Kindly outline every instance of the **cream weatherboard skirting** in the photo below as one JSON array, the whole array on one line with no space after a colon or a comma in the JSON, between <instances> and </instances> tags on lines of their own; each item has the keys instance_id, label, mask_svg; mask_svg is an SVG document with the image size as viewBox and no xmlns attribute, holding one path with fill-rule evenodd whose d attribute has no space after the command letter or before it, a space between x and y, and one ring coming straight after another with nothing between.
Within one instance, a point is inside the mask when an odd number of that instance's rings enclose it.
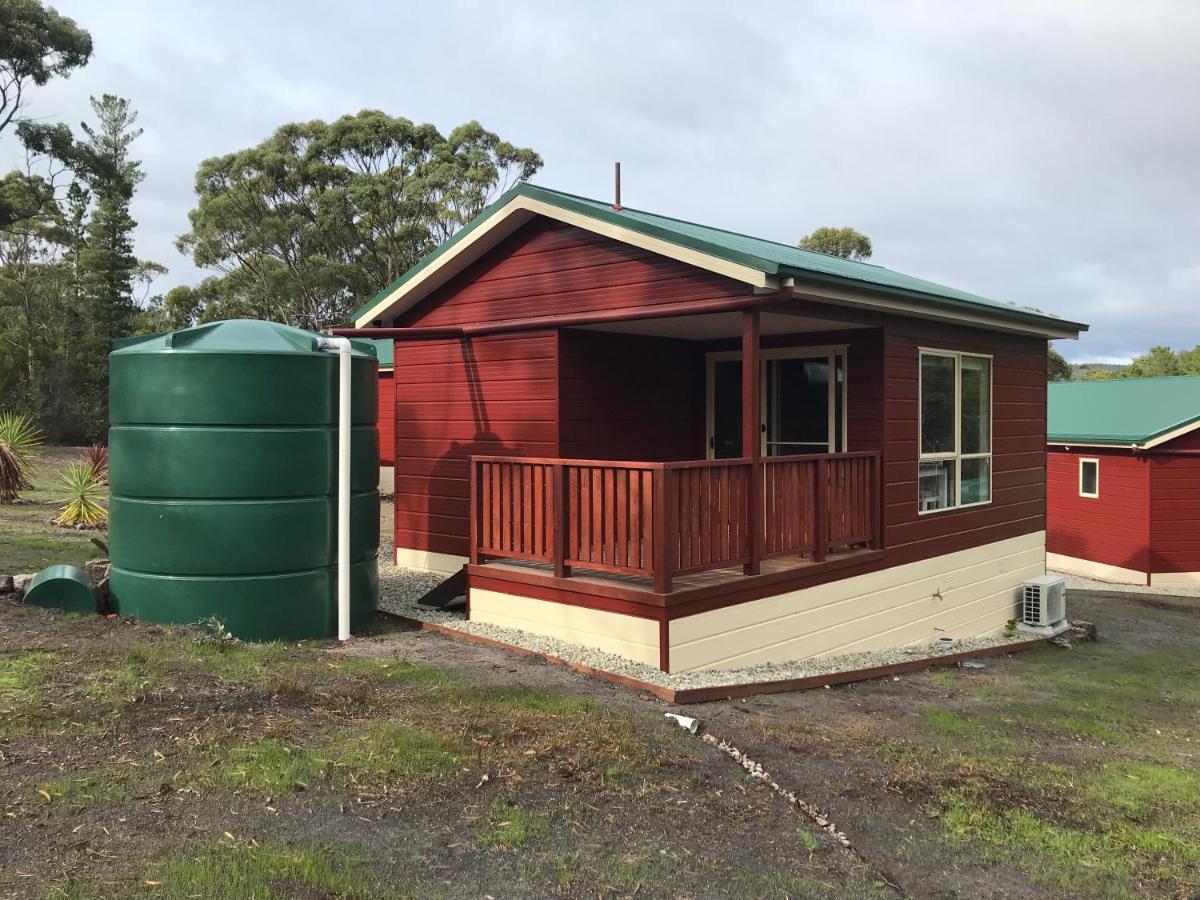
<instances>
[{"instance_id":1,"label":"cream weatherboard skirting","mask_svg":"<svg viewBox=\"0 0 1200 900\"><path fill-rule=\"evenodd\" d=\"M1180 572L1178 573L1152 573L1150 579L1151 586L1200 587L1200 572Z\"/></svg>"},{"instance_id":2,"label":"cream weatherboard skirting","mask_svg":"<svg viewBox=\"0 0 1200 900\"><path fill-rule=\"evenodd\" d=\"M517 629L608 652L656 667L659 663L659 638L657 621L476 588L470 588L470 621Z\"/></svg>"},{"instance_id":3,"label":"cream weatherboard skirting","mask_svg":"<svg viewBox=\"0 0 1200 900\"><path fill-rule=\"evenodd\" d=\"M452 575L460 571L468 561L468 557L409 548L396 547L395 552L395 566L448 575Z\"/></svg>"},{"instance_id":4,"label":"cream weatherboard skirting","mask_svg":"<svg viewBox=\"0 0 1200 900\"><path fill-rule=\"evenodd\" d=\"M1049 570L1066 573L1108 582L1142 585L1147 584L1147 576L1146 572L1055 553L1047 553L1046 565Z\"/></svg>"},{"instance_id":5,"label":"cream weatherboard skirting","mask_svg":"<svg viewBox=\"0 0 1200 900\"><path fill-rule=\"evenodd\" d=\"M686 672L700 668L733 668L928 643L942 637L979 637L999 634L1015 615L1022 583L1045 573L1045 532L1039 532L853 577L675 620L671 624L671 672Z\"/></svg>"},{"instance_id":6,"label":"cream weatherboard skirting","mask_svg":"<svg viewBox=\"0 0 1200 900\"><path fill-rule=\"evenodd\" d=\"M670 622L670 665L673 673L701 669L727 669L927 643L941 637L970 638L1000 633L1016 615L1021 583L1045 572L1045 532L1038 532L970 549L682 618Z\"/></svg>"},{"instance_id":7,"label":"cream weatherboard skirting","mask_svg":"<svg viewBox=\"0 0 1200 900\"><path fill-rule=\"evenodd\" d=\"M670 670L677 673L700 669L731 669L752 665L927 644L941 637L967 638L999 634L1016 615L1021 584L1045 572L1045 532L1038 532L971 549L672 620L669 624ZM470 590L470 620L521 630L620 655L655 667L659 666L659 635L657 621L493 591L474 588Z\"/></svg>"}]
</instances>

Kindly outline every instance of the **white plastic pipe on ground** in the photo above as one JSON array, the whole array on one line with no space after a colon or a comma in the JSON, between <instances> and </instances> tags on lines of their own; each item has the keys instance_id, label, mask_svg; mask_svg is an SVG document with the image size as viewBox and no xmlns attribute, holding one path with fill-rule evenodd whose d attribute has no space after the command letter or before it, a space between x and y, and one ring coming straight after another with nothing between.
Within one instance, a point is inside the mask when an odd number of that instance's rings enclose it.
<instances>
[{"instance_id":1,"label":"white plastic pipe on ground","mask_svg":"<svg viewBox=\"0 0 1200 900\"><path fill-rule=\"evenodd\" d=\"M321 349L336 351L339 355L338 432L337 558L338 639L344 641L350 638L350 571L351 417L351 371L352 347L349 339L338 337L323 337L318 345Z\"/></svg>"}]
</instances>

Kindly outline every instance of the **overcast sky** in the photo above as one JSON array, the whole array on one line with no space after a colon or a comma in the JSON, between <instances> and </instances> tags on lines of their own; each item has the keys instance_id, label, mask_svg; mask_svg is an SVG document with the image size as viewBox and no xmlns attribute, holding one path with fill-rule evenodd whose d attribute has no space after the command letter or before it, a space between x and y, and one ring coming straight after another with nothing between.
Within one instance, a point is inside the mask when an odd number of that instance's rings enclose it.
<instances>
[{"instance_id":1,"label":"overcast sky","mask_svg":"<svg viewBox=\"0 0 1200 900\"><path fill-rule=\"evenodd\" d=\"M195 168L202 159L259 143L280 124L376 108L448 130L473 117L508 140L537 149L547 162L535 182L606 200L611 195L612 161L622 160L625 204L788 242L820 225L852 225L872 237L878 264L1092 324L1083 341L1059 344L1069 359L1123 360L1155 343L1191 348L1200 337L1200 2L925 3L507 2L498 4L329 2L58 0L57 7L92 32L97 52L72 78L30 92L27 115L76 124L88 115L88 94L117 93L133 100L146 134L134 145L147 177L134 203L138 253L170 267L157 291L202 277L172 243L187 227ZM5 135L2 161L13 163L11 136Z\"/></svg>"}]
</instances>

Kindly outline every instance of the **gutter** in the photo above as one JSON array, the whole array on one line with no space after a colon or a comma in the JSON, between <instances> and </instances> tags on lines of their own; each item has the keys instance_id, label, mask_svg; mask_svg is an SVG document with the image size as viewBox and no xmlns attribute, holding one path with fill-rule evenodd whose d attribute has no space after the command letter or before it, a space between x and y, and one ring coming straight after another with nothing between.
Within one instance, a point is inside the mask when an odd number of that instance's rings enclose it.
<instances>
[{"instance_id":1,"label":"gutter","mask_svg":"<svg viewBox=\"0 0 1200 900\"><path fill-rule=\"evenodd\" d=\"M390 338L404 340L463 338L483 335L643 320L739 311L784 303L792 299L795 286L787 285L775 293L735 299L664 304L660 306L592 313L534 317L478 325L421 327L335 328L333 334L345 337Z\"/></svg>"}]
</instances>

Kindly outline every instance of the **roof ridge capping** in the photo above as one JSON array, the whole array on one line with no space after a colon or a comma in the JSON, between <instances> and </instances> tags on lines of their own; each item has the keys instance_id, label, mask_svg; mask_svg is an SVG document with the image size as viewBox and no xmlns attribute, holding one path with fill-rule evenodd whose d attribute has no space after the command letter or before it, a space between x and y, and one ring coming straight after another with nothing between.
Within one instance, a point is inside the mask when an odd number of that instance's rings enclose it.
<instances>
[{"instance_id":1,"label":"roof ridge capping","mask_svg":"<svg viewBox=\"0 0 1200 900\"><path fill-rule=\"evenodd\" d=\"M718 226L713 226L632 207L623 203L620 210L613 209L613 213L632 212L693 227L716 231L736 237L774 245L788 250L844 262L851 262L857 265L890 271L886 266L861 260L852 260L829 253L811 250L772 239L760 237ZM526 181L523 185L540 191L590 204L599 204L604 202Z\"/></svg>"},{"instance_id":2,"label":"roof ridge capping","mask_svg":"<svg viewBox=\"0 0 1200 900\"><path fill-rule=\"evenodd\" d=\"M951 311L972 313L1040 327L1031 329L1052 336L1074 337L1089 326L1005 301L998 301L872 264L819 253L774 241L628 207L617 210L609 203L523 181L508 190L470 222L353 313L353 321L361 327L382 316L404 310L404 287L412 282L418 289L408 291L408 306L422 299L420 284L438 278L436 267L453 260L458 247L491 228L486 223L520 197L559 210L565 215L579 216L638 235L643 239L681 248L686 253L712 259L714 272L723 265L757 286L789 278L892 296Z\"/></svg>"}]
</instances>

